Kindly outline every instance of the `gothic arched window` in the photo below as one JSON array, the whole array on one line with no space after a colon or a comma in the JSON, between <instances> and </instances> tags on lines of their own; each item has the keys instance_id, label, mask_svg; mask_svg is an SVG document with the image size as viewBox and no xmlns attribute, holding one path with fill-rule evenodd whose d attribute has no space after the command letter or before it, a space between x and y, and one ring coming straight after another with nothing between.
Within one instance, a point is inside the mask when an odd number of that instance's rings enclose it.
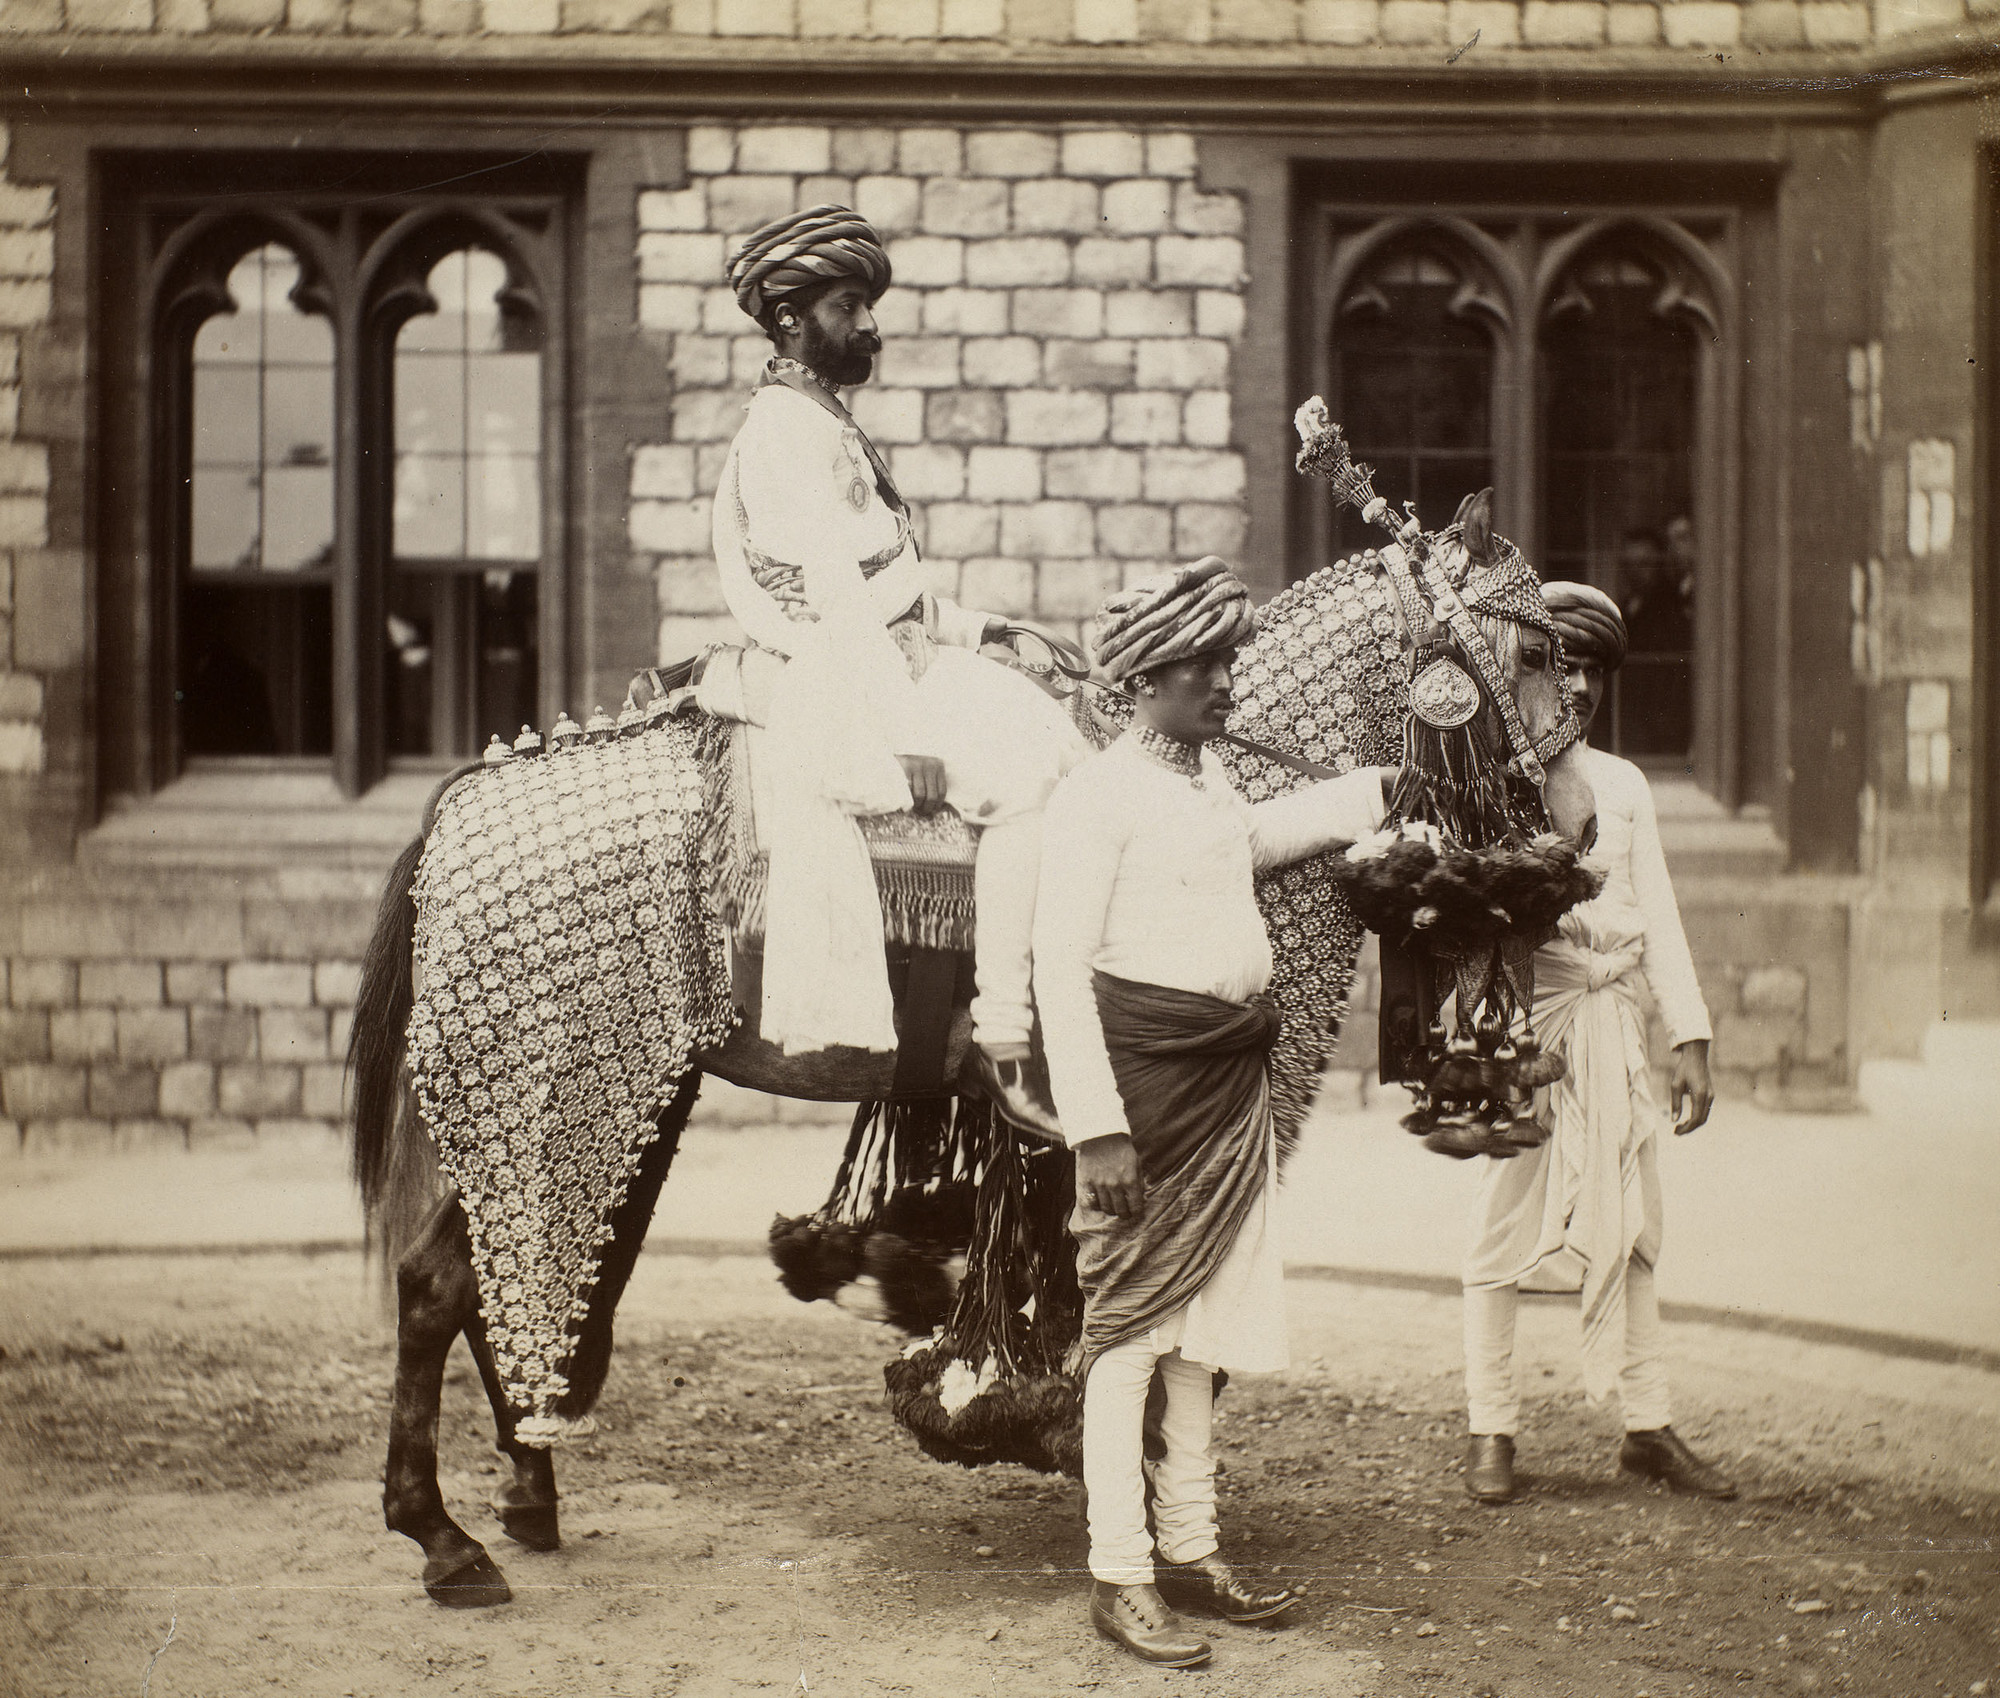
<instances>
[{"instance_id":1,"label":"gothic arched window","mask_svg":"<svg viewBox=\"0 0 2000 1698\"><path fill-rule=\"evenodd\" d=\"M563 653L569 278L581 179L545 159L432 161L389 155L120 157L107 206L102 668L104 788L146 794L196 763L260 758L325 763L345 794L367 791L398 757L443 764L554 715Z\"/></svg>"},{"instance_id":2,"label":"gothic arched window","mask_svg":"<svg viewBox=\"0 0 2000 1698\"><path fill-rule=\"evenodd\" d=\"M536 569L542 547L542 340L540 319L523 291L511 287L506 262L483 247L452 251L429 268L423 292L433 306L405 320L395 339L392 540L395 565L387 616L390 752L414 754L461 751L491 729L510 728L533 718L536 683Z\"/></svg>"},{"instance_id":3,"label":"gothic arched window","mask_svg":"<svg viewBox=\"0 0 2000 1698\"><path fill-rule=\"evenodd\" d=\"M1573 578L1602 586L1625 606L1633 647L1591 734L1596 743L1731 794L1736 781L1735 529L1725 506L1725 413L1733 406L1734 226L1728 213L1453 207L1362 208L1327 205L1306 255L1323 339L1310 348L1301 395L1320 390L1392 505L1411 499L1427 529L1445 527L1463 495L1491 483L1497 524L1546 579ZM1311 487L1301 497L1297 570L1309 570L1332 553L1381 543L1384 534Z\"/></svg>"},{"instance_id":4,"label":"gothic arched window","mask_svg":"<svg viewBox=\"0 0 2000 1698\"><path fill-rule=\"evenodd\" d=\"M191 352L191 462L177 698L183 748L188 755L326 755L331 749L331 581L333 538L334 347L331 324L296 299L302 277L298 256L278 243L264 243L231 265L224 286L230 307L207 318L194 334Z\"/></svg>"},{"instance_id":5,"label":"gothic arched window","mask_svg":"<svg viewBox=\"0 0 2000 1698\"><path fill-rule=\"evenodd\" d=\"M1687 760L1694 742L1696 615L1703 574L1696 496L1701 343L1713 332L1679 268L1632 241L1615 241L1589 250L1560 276L1548 300L1539 342L1543 576L1594 583L1620 602L1632 644L1592 732L1598 742L1628 756Z\"/></svg>"},{"instance_id":6,"label":"gothic arched window","mask_svg":"<svg viewBox=\"0 0 2000 1698\"><path fill-rule=\"evenodd\" d=\"M1396 507L1410 499L1433 526L1448 521L1463 497L1493 482L1492 422L1495 352L1491 328L1468 308L1479 296L1465 269L1447 252L1426 245L1395 249L1357 275L1335 304L1329 400L1347 431L1357 457L1376 467L1375 489ZM1342 550L1380 541L1349 508L1335 514L1333 536Z\"/></svg>"}]
</instances>

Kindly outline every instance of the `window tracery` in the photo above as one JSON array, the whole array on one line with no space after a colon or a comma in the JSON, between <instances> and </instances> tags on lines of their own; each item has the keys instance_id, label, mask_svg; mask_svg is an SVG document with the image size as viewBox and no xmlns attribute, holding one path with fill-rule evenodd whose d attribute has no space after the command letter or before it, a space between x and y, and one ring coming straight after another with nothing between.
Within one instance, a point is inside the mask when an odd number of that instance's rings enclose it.
<instances>
[{"instance_id":1,"label":"window tracery","mask_svg":"<svg viewBox=\"0 0 2000 1698\"><path fill-rule=\"evenodd\" d=\"M116 256L132 302L112 340L121 353L110 391L138 404L110 430L106 452L152 485L106 556L114 605L129 606L105 657L131 674L130 728L112 732L111 783L144 791L174 776L189 759L257 754L327 759L349 794L368 788L392 756L452 757L540 715L544 654L560 652L561 596L549 594L562 539L547 517L561 466L565 193L433 189L403 161L322 174L285 161L170 170L142 161L117 222L130 244ZM345 191L299 186L337 177ZM241 188L262 173L270 193ZM190 186L208 172L215 193Z\"/></svg>"},{"instance_id":2,"label":"window tracery","mask_svg":"<svg viewBox=\"0 0 2000 1698\"><path fill-rule=\"evenodd\" d=\"M1721 700L1723 653L1703 661L1704 633L1726 638L1733 569L1719 497L1718 459L1725 390L1720 351L1732 335L1727 216L1616 212L1325 209L1313 295L1320 332L1312 375L1392 503L1413 499L1428 526L1448 523L1461 496L1491 483L1500 524L1547 576L1591 580L1627 602L1635 639L1629 675L1614 695L1598 739L1636 757L1692 767L1702 735L1704 693ZM1352 513L1336 512L1315 493L1312 535L1338 552L1377 541Z\"/></svg>"}]
</instances>

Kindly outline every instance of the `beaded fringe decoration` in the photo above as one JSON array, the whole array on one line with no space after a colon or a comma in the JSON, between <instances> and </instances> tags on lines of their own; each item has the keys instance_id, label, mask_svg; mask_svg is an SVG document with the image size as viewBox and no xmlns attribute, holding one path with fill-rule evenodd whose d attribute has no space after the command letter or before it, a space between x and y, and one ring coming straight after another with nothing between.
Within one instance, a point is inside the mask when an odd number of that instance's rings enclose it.
<instances>
[{"instance_id":1,"label":"beaded fringe decoration","mask_svg":"<svg viewBox=\"0 0 2000 1698\"><path fill-rule=\"evenodd\" d=\"M1372 554L1349 556L1294 584L1259 610L1259 634L1240 650L1234 677L1237 705L1229 729L1341 771L1400 762L1407 681L1403 644L1390 601L1391 592ZM1275 967L1270 993L1283 1014L1280 1035L1270 1059L1272 1100L1281 1160L1294 1148L1343 1018L1364 929L1319 857L1259 875L1256 892L1272 945ZM1313 781L1265 758L1221 742L1211 745L1244 795L1253 803L1289 793Z\"/></svg>"},{"instance_id":2,"label":"beaded fringe decoration","mask_svg":"<svg viewBox=\"0 0 2000 1698\"><path fill-rule=\"evenodd\" d=\"M947 809L925 818L909 812L863 817L859 822L871 858L887 944L971 952L974 932L973 870L976 836L960 815ZM765 936L769 857L753 817L749 727L730 726L727 758L717 761L708 774L706 823L720 914L741 946L756 947Z\"/></svg>"},{"instance_id":3,"label":"beaded fringe decoration","mask_svg":"<svg viewBox=\"0 0 2000 1698\"><path fill-rule=\"evenodd\" d=\"M457 783L441 801L415 885L417 994L409 1029L409 1068L445 1174L459 1192L468 1221L484 1321L523 1443L554 1443L570 1427L558 1405L616 1207L694 1053L719 1043L734 1027L724 933L710 910L711 875L703 845L703 770L725 752L713 722L668 719L637 734L489 766Z\"/></svg>"}]
</instances>

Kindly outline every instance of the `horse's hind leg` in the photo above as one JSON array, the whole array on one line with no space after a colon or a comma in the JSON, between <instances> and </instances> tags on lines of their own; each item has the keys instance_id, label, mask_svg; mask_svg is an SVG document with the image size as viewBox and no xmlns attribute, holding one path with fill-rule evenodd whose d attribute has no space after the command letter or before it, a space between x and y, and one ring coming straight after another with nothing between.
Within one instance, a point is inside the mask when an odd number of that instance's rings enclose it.
<instances>
[{"instance_id":1,"label":"horse's hind leg","mask_svg":"<svg viewBox=\"0 0 2000 1698\"><path fill-rule=\"evenodd\" d=\"M656 1202L699 1090L699 1074L689 1074L658 1118L658 1134L646 1147L621 1202L608 1219L612 1233L602 1252L597 1277L569 1367L570 1390L557 1405L558 1414L581 1415L593 1407L604 1383L612 1348L613 1318L643 1244ZM523 1445L516 1437L516 1412L510 1407L483 1324L475 1313L465 1330L494 1412L498 1449L513 1465L513 1477L494 1500L492 1507L508 1535L531 1550L556 1550L560 1543L558 1502L551 1450Z\"/></svg>"},{"instance_id":2,"label":"horse's hind leg","mask_svg":"<svg viewBox=\"0 0 2000 1698\"><path fill-rule=\"evenodd\" d=\"M512 1464L513 1474L490 1504L508 1536L531 1550L550 1551L559 1548L558 1502L551 1449L525 1445L516 1438L517 1415L510 1405L482 1322L476 1316L465 1331L496 1419L496 1449Z\"/></svg>"},{"instance_id":3,"label":"horse's hind leg","mask_svg":"<svg viewBox=\"0 0 2000 1698\"><path fill-rule=\"evenodd\" d=\"M413 1539L425 1551L424 1588L433 1601L452 1607L481 1607L508 1602L512 1592L483 1547L454 1522L444 1508L437 1478L437 1435L444 1365L454 1339L478 1325L477 1293L464 1214L455 1195L440 1201L397 1266L398 1346L384 1491L384 1517L389 1528Z\"/></svg>"}]
</instances>

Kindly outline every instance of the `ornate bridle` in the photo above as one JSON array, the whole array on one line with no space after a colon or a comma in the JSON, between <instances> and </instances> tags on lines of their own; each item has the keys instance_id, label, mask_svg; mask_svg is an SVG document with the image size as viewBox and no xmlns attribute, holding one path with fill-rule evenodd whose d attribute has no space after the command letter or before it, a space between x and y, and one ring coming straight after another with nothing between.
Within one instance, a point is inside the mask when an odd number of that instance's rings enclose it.
<instances>
[{"instance_id":1,"label":"ornate bridle","mask_svg":"<svg viewBox=\"0 0 2000 1698\"><path fill-rule=\"evenodd\" d=\"M1483 698L1495 707L1508 740L1513 767L1539 791L1546 782L1545 762L1571 740L1559 735L1540 748L1523 721L1497 659L1469 609L1436 560L1429 538L1408 502L1400 520L1372 486L1373 468L1355 461L1340 426L1331 419L1323 399L1315 396L1297 410L1294 423L1302 442L1296 469L1324 478L1339 499L1357 509L1365 521L1389 531L1395 540L1379 554L1409 624L1416 661L1410 684L1410 709L1421 722L1441 731L1465 726L1478 712ZM1426 633L1440 626L1449 631L1459 650L1479 675L1477 681L1445 652L1425 661Z\"/></svg>"}]
</instances>

